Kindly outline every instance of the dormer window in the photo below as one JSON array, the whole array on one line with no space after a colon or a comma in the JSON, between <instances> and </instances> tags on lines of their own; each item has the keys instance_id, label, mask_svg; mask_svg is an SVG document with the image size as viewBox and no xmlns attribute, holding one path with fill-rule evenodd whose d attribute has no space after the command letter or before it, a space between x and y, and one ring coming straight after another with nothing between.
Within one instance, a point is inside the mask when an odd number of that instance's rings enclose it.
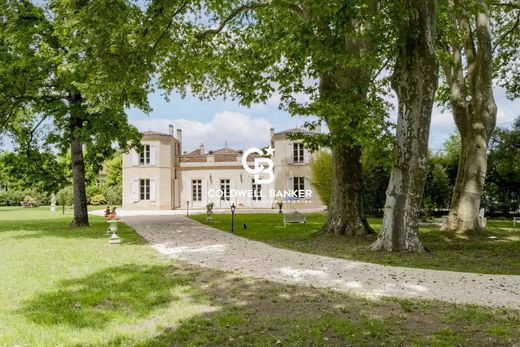
<instances>
[{"instance_id":1,"label":"dormer window","mask_svg":"<svg viewBox=\"0 0 520 347\"><path fill-rule=\"evenodd\" d=\"M143 145L143 150L140 154L140 164L143 165L150 165L150 145Z\"/></svg>"}]
</instances>

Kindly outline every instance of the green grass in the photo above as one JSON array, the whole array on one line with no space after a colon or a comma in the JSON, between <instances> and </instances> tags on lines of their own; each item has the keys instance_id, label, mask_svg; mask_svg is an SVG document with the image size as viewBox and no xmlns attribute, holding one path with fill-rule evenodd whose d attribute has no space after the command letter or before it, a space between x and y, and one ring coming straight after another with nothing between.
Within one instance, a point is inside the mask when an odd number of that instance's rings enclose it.
<instances>
[{"instance_id":1,"label":"green grass","mask_svg":"<svg viewBox=\"0 0 520 347\"><path fill-rule=\"evenodd\" d=\"M106 225L102 218L91 216L91 228L69 229L71 216L52 213L45 209L0 208L0 346L223 346L267 346L279 343L285 346L405 345L410 346L483 345L511 345L520 339L520 311L461 306L435 302L385 299L380 301L370 301L346 294L310 288L277 284L243 277L234 274L182 265L159 256L130 228L121 223L119 233L123 242L119 247L107 244Z\"/></svg>"},{"instance_id":2,"label":"green grass","mask_svg":"<svg viewBox=\"0 0 520 347\"><path fill-rule=\"evenodd\" d=\"M454 232L442 231L438 226L420 227L420 237L428 252L420 254L385 252L372 252L369 247L376 239L376 235L365 237L348 237L325 234L318 232L324 221L324 214L309 214L307 224L290 224L286 227L283 226L283 216L278 214L245 214L235 213L235 234L248 238L264 242L277 247L340 258L351 259L387 265L494 274L520 274L520 226L514 228L512 221L496 220L488 221L488 228L480 232L471 234L464 238L459 237ZM225 231L230 231L231 219L230 214L214 214L213 222L207 223L205 215L191 215L192 219ZM381 226L381 219L368 219L371 226L378 231ZM499 240L491 241L488 236L497 236ZM247 224L247 230L242 226Z\"/></svg>"}]
</instances>

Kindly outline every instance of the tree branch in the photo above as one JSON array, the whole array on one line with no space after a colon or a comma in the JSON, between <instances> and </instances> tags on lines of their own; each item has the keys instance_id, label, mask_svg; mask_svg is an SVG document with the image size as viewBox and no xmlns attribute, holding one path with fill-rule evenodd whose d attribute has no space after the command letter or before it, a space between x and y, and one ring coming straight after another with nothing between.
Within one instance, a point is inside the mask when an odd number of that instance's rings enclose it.
<instances>
[{"instance_id":1,"label":"tree branch","mask_svg":"<svg viewBox=\"0 0 520 347\"><path fill-rule=\"evenodd\" d=\"M197 38L202 39L209 35L215 35L221 32L225 28L227 23L236 18L236 17L244 12L268 6L268 5L272 3L247 3L249 4L244 4L231 11L231 13L221 21L218 27L213 29L209 29L202 32L197 35Z\"/></svg>"},{"instance_id":2,"label":"tree branch","mask_svg":"<svg viewBox=\"0 0 520 347\"><path fill-rule=\"evenodd\" d=\"M168 24L159 36L155 43L151 46L150 52L154 51L166 35L170 29L174 22L175 17L181 13L186 7L188 3L188 0L184 0L180 6L173 12L171 16L171 20L168 23Z\"/></svg>"},{"instance_id":3,"label":"tree branch","mask_svg":"<svg viewBox=\"0 0 520 347\"><path fill-rule=\"evenodd\" d=\"M516 19L512 27L504 33L497 39L492 51L492 53L494 53L496 49L500 44L501 42L507 38L507 36L508 36L517 30L518 30L520 22L520 11L518 11Z\"/></svg>"}]
</instances>

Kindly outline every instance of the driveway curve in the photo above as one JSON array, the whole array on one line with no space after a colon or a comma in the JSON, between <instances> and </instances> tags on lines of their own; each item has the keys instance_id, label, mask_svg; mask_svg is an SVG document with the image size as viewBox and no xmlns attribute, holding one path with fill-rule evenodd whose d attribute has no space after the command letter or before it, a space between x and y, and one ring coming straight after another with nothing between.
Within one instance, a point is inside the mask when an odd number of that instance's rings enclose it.
<instances>
[{"instance_id":1,"label":"driveway curve","mask_svg":"<svg viewBox=\"0 0 520 347\"><path fill-rule=\"evenodd\" d=\"M171 258L199 266L234 272L278 282L325 288L364 295L373 298L388 296L411 299L415 298L439 300L447 302L516 309L520 309L520 276L506 275L491 275L388 266L327 257L277 248L263 243L246 239L203 225L183 216L127 216L122 219L131 226L161 253Z\"/></svg>"}]
</instances>

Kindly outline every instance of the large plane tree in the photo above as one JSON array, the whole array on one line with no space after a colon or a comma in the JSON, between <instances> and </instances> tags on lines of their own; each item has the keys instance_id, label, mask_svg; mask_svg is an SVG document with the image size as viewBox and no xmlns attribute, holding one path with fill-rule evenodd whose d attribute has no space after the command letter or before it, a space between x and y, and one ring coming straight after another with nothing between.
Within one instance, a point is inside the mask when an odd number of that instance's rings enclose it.
<instances>
[{"instance_id":1,"label":"large plane tree","mask_svg":"<svg viewBox=\"0 0 520 347\"><path fill-rule=\"evenodd\" d=\"M150 77L154 67L153 60L161 32L155 30L155 26L161 27L172 24L177 15L157 6L150 6L145 12L133 2L125 0L105 1L50 1L38 4L25 0L6 0L0 6L0 119L3 130L17 131L13 123L24 128L25 132L32 135L41 130L44 143L64 152L69 150L71 155L74 199L74 226L88 226L87 203L85 189L85 149L90 161L101 161L113 152L116 145L123 150L131 146L138 146L139 134L136 129L128 124L125 108L133 105L148 111L147 94L151 90ZM21 148L36 145L30 143L34 136L25 137L29 143L18 144ZM179 5L179 12L186 7Z\"/></svg>"}]
</instances>

